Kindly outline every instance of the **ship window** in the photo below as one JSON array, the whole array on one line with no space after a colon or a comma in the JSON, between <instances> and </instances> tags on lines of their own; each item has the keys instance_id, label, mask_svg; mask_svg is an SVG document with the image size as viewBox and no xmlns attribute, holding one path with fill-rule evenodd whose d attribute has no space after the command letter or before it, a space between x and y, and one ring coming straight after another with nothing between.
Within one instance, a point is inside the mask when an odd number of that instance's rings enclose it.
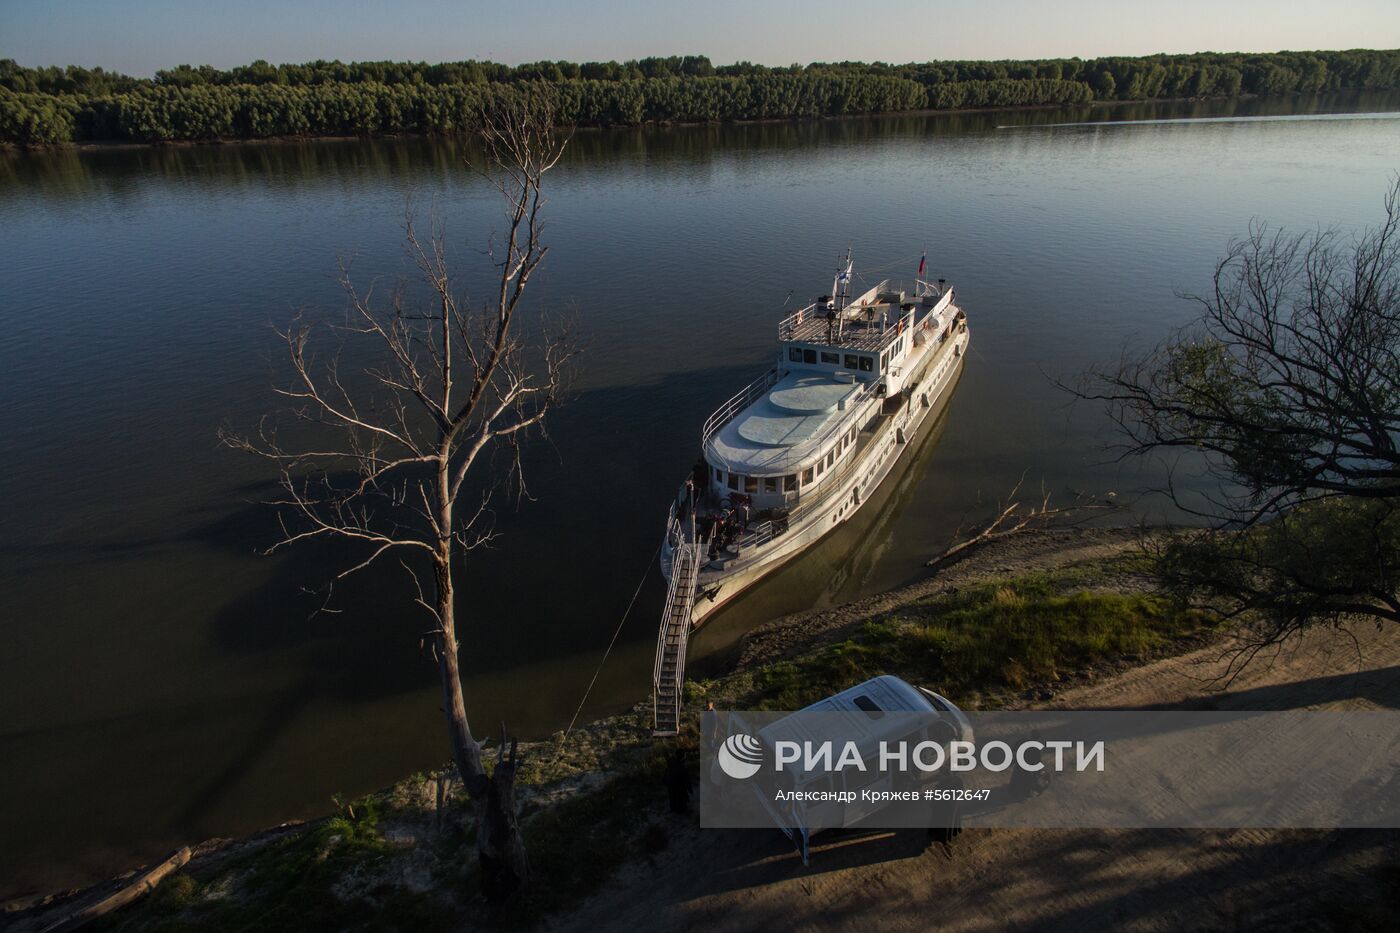
<instances>
[{"instance_id":1,"label":"ship window","mask_svg":"<svg viewBox=\"0 0 1400 933\"><path fill-rule=\"evenodd\" d=\"M758 489L758 481L756 477L750 476L744 476L744 491L750 494L757 493Z\"/></svg>"},{"instance_id":2,"label":"ship window","mask_svg":"<svg viewBox=\"0 0 1400 933\"><path fill-rule=\"evenodd\" d=\"M714 478L716 483L723 484L724 480L724 471L718 468L714 468Z\"/></svg>"},{"instance_id":3,"label":"ship window","mask_svg":"<svg viewBox=\"0 0 1400 933\"><path fill-rule=\"evenodd\" d=\"M851 443L854 443L857 435L858 430L857 426L852 426L849 433L849 439Z\"/></svg>"},{"instance_id":4,"label":"ship window","mask_svg":"<svg viewBox=\"0 0 1400 933\"><path fill-rule=\"evenodd\" d=\"M817 352L812 349L805 349L801 352L803 353L803 362L809 364L815 364L817 361Z\"/></svg>"},{"instance_id":5,"label":"ship window","mask_svg":"<svg viewBox=\"0 0 1400 933\"><path fill-rule=\"evenodd\" d=\"M825 461L819 460L816 465L816 473L819 477L824 472L825 466Z\"/></svg>"},{"instance_id":6,"label":"ship window","mask_svg":"<svg viewBox=\"0 0 1400 933\"><path fill-rule=\"evenodd\" d=\"M802 362L802 350L797 347L790 347L788 354L789 360L792 362Z\"/></svg>"},{"instance_id":7,"label":"ship window","mask_svg":"<svg viewBox=\"0 0 1400 933\"><path fill-rule=\"evenodd\" d=\"M862 372L870 372L873 368L873 359L871 356L860 356L859 367Z\"/></svg>"},{"instance_id":8,"label":"ship window","mask_svg":"<svg viewBox=\"0 0 1400 933\"><path fill-rule=\"evenodd\" d=\"M795 474L784 476L783 481L783 487L785 492L792 492L798 490L798 476Z\"/></svg>"},{"instance_id":9,"label":"ship window","mask_svg":"<svg viewBox=\"0 0 1400 933\"><path fill-rule=\"evenodd\" d=\"M884 372L888 370L889 353L881 354L880 363L880 371Z\"/></svg>"},{"instance_id":10,"label":"ship window","mask_svg":"<svg viewBox=\"0 0 1400 933\"><path fill-rule=\"evenodd\" d=\"M738 491L739 487L740 475L731 473L728 476L728 482L727 484L729 489Z\"/></svg>"},{"instance_id":11,"label":"ship window","mask_svg":"<svg viewBox=\"0 0 1400 933\"><path fill-rule=\"evenodd\" d=\"M821 354L821 361L823 364L838 365L840 364L840 355L836 353L823 351Z\"/></svg>"},{"instance_id":12,"label":"ship window","mask_svg":"<svg viewBox=\"0 0 1400 933\"><path fill-rule=\"evenodd\" d=\"M836 453L834 447L828 454L826 459L826 463L827 467L832 466L834 462Z\"/></svg>"},{"instance_id":13,"label":"ship window","mask_svg":"<svg viewBox=\"0 0 1400 933\"><path fill-rule=\"evenodd\" d=\"M854 354L846 354L844 358L844 366L848 369L855 370L859 365L859 357Z\"/></svg>"},{"instance_id":14,"label":"ship window","mask_svg":"<svg viewBox=\"0 0 1400 933\"><path fill-rule=\"evenodd\" d=\"M765 477L763 481L763 491L766 493L774 493L778 492L778 478L774 477Z\"/></svg>"},{"instance_id":15,"label":"ship window","mask_svg":"<svg viewBox=\"0 0 1400 933\"><path fill-rule=\"evenodd\" d=\"M807 468L802 475L802 481L803 485L810 485L814 480L814 472L812 468Z\"/></svg>"}]
</instances>

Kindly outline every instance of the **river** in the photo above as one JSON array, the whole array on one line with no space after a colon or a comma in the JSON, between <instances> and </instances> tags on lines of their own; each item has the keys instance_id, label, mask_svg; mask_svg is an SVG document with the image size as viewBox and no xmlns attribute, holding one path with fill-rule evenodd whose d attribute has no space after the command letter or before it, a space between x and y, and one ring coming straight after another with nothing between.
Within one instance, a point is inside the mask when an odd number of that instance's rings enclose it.
<instances>
[{"instance_id":1,"label":"river","mask_svg":"<svg viewBox=\"0 0 1400 933\"><path fill-rule=\"evenodd\" d=\"M1150 518L1169 514L1143 491L1160 482L1160 470L1115 464L1101 411L1069 405L1053 381L1157 340L1188 319L1220 253L1253 222L1353 229L1379 218L1382 194L1400 163L1400 96L1366 96L579 132L548 182L548 258L527 299L533 308L572 313L587 343L574 394L527 456L533 500L500 509L498 547L472 555L461 608L468 705L477 728L541 735L568 722L638 584L647 580L583 712L619 710L647 694L662 585L650 564L674 486L694 460L703 418L771 360L779 317L828 288L838 255L851 245L864 278L911 278L925 249L931 273L951 280L970 318L974 346L950 409L887 501L712 619L691 644L698 664L724 653L747 628L774 616L907 583L965 519L981 516L1020 479L1061 499L1112 491ZM8 477L0 511L0 895L89 881L187 843L326 811L332 796L360 794L447 759L434 666L392 566L342 591L344 613L312 617L314 588L341 566L346 554L312 543L269 558L257 553L277 538L268 466L218 445L220 424L246 429L277 402L270 389L282 370L272 326L343 309L336 262L347 258L360 282L406 275L400 243L405 203L443 217L464 290L483 295L490 268L481 250L502 223L494 193L464 163L479 155L463 141L411 139L82 150L0 156L0 446Z\"/></svg>"}]
</instances>

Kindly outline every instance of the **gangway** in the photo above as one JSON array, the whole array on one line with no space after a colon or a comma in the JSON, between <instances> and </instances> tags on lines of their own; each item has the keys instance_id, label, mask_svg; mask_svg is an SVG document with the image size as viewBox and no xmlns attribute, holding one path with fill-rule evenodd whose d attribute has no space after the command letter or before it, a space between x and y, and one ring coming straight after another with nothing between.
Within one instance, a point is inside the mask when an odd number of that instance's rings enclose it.
<instances>
[{"instance_id":1,"label":"gangway","mask_svg":"<svg viewBox=\"0 0 1400 933\"><path fill-rule=\"evenodd\" d=\"M659 632L654 671L654 736L675 736L679 730L686 654L702 548L695 535L692 507L689 522L680 521L673 515L669 523L668 536L672 543L672 563L669 586Z\"/></svg>"}]
</instances>

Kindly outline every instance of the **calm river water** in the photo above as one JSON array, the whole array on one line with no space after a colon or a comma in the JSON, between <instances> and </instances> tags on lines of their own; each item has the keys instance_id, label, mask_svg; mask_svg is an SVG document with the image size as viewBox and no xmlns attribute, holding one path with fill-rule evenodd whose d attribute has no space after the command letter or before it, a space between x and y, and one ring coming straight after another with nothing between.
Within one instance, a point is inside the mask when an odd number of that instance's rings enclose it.
<instances>
[{"instance_id":1,"label":"calm river water","mask_svg":"<svg viewBox=\"0 0 1400 933\"><path fill-rule=\"evenodd\" d=\"M1050 380L1157 339L1192 313L1177 293L1203 289L1218 253L1254 219L1297 226L1370 224L1400 159L1400 98L1384 97L578 133L549 186L548 268L529 290L534 306L573 310L588 341L576 395L529 454L534 501L502 510L500 547L473 560L464 606L468 704L477 726L541 734L567 723L643 573L651 575L585 710L616 710L647 694L661 590L651 567L669 495L694 458L702 419L770 360L779 316L828 287L836 258L849 244L866 278L911 277L925 248L932 272L953 281L973 327L974 349L950 410L890 498L708 624L693 645L697 657L721 655L746 628L778 614L847 599L914 579L966 514L974 517L1021 477L1060 496L1114 490L1127 500L1153 477L1108 463L1101 412L1069 408ZM347 256L361 280L404 275L399 231L406 199L444 215L464 287L479 289L490 270L481 250L500 217L492 194L463 164L469 148L457 142L407 140L69 152L0 158L0 443L6 475L0 524L0 895L83 881L211 835L226 835L325 810L333 794L360 794L447 758L434 670L392 570L344 592L346 613L309 619L316 602L301 590L325 581L345 556L313 544L271 559L256 554L276 536L275 515L257 503L271 478L265 466L218 446L220 423L246 427L276 403L269 389L281 363L270 324L342 308L335 263Z\"/></svg>"}]
</instances>

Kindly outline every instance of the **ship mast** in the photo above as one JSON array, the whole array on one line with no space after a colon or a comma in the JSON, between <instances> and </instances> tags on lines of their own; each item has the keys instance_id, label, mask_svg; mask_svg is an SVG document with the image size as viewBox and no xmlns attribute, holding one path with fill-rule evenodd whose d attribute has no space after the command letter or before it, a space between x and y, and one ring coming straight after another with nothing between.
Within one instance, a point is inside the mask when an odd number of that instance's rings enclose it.
<instances>
[{"instance_id":1,"label":"ship mast","mask_svg":"<svg viewBox=\"0 0 1400 933\"><path fill-rule=\"evenodd\" d=\"M839 268L834 280L832 290L835 313L837 317L837 325L836 332L838 341L842 339L844 324L844 312L849 296L849 288L852 272L852 250L848 247L843 268Z\"/></svg>"}]
</instances>

